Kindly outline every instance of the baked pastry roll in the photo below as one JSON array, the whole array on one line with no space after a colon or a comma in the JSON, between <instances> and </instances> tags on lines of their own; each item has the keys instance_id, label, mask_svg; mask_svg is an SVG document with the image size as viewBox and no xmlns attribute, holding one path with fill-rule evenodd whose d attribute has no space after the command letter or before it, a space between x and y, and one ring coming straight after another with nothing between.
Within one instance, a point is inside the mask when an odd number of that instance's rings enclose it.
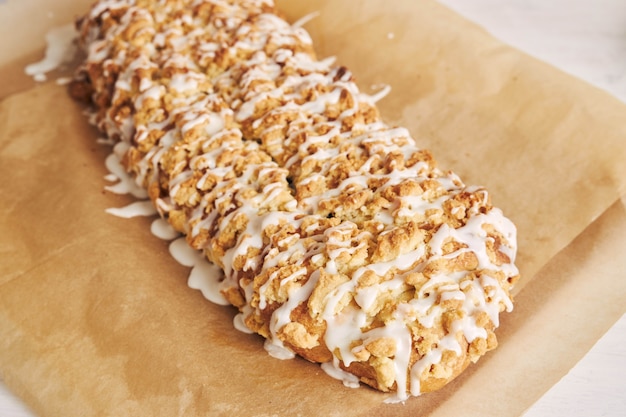
<instances>
[{"instance_id":1,"label":"baked pastry roll","mask_svg":"<svg viewBox=\"0 0 626 417\"><path fill-rule=\"evenodd\" d=\"M124 166L147 191L159 213L199 251L225 272L221 286L224 297L242 313L245 326L266 338L265 348L277 357L299 356L320 364L329 373L352 385L361 381L381 391L396 392L396 400L440 388L496 345L499 312L513 309L510 291L519 274L515 265L516 229L491 202L488 192L480 187L465 186L457 175L440 170L429 152L419 147L406 129L387 125L381 119L375 104L377 97L361 93L348 69L316 58L310 36L298 25L289 25L269 1L173 0L99 0L77 24L86 58L70 88L74 96L92 101L94 123L116 143Z\"/></svg>"}]
</instances>

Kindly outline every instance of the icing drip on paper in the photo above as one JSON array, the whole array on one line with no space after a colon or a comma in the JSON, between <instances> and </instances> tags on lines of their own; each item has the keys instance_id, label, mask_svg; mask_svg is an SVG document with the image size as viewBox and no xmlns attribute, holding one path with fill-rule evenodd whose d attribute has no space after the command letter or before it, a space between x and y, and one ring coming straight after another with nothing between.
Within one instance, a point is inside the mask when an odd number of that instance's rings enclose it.
<instances>
[{"instance_id":1,"label":"icing drip on paper","mask_svg":"<svg viewBox=\"0 0 626 417\"><path fill-rule=\"evenodd\" d=\"M161 239L169 241L173 240L179 237L181 235L177 231L173 229L169 223L164 219L160 217L156 219L151 223L151 230L152 234Z\"/></svg>"},{"instance_id":2,"label":"icing drip on paper","mask_svg":"<svg viewBox=\"0 0 626 417\"><path fill-rule=\"evenodd\" d=\"M220 268L209 262L197 251L188 246L184 238L180 238L178 234L165 219L158 217L151 224L151 233L162 240L172 241L169 247L170 254L180 264L191 268L188 280L188 286L193 289L199 290L207 300L219 305L229 305L220 292L223 273ZM106 159L106 166L111 173L104 178L112 182L119 181L113 186L105 186L106 190L119 194L129 194L137 198L145 197L145 191L137 186L132 178L123 168L119 159L119 143L118 149L113 151ZM122 208L109 208L104 211L110 214L124 218L130 218L140 216L152 216L158 213L152 202L148 200L134 202ZM245 326L243 322L237 329L245 332Z\"/></svg>"},{"instance_id":3,"label":"icing drip on paper","mask_svg":"<svg viewBox=\"0 0 626 417\"><path fill-rule=\"evenodd\" d=\"M194 289L200 290L204 297L214 303L221 305L230 305L221 294L220 289L222 282L222 273L216 265L211 264L197 251L191 248L187 243L183 237L172 241L169 247L171 256L182 265L192 268L188 280L188 285Z\"/></svg>"},{"instance_id":4,"label":"icing drip on paper","mask_svg":"<svg viewBox=\"0 0 626 417\"><path fill-rule=\"evenodd\" d=\"M344 386L351 388L360 388L360 383L358 377L345 371L344 371L337 366L330 362L320 364L322 370L328 375L334 378L343 382Z\"/></svg>"},{"instance_id":5,"label":"icing drip on paper","mask_svg":"<svg viewBox=\"0 0 626 417\"><path fill-rule=\"evenodd\" d=\"M109 208L105 210L107 213L112 214L119 217L125 218L129 218L141 216L150 216L156 214L157 212L153 205L150 201L139 201L128 204L130 205L119 208Z\"/></svg>"},{"instance_id":6,"label":"icing drip on paper","mask_svg":"<svg viewBox=\"0 0 626 417\"><path fill-rule=\"evenodd\" d=\"M67 63L71 62L76 54L77 48L74 42L76 38L77 34L73 24L69 24L63 26L57 27L50 30L45 36L46 44L45 56L41 61L27 65L25 68L25 73L30 76L36 81L43 82L47 80L46 73L54 70Z\"/></svg>"}]
</instances>

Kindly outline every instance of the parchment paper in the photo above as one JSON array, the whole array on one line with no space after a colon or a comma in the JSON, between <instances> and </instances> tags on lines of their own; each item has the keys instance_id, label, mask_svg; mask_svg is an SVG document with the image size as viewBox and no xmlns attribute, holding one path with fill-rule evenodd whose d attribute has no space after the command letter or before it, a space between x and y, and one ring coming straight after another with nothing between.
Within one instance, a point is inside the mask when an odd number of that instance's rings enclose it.
<instances>
[{"instance_id":1,"label":"parchment paper","mask_svg":"<svg viewBox=\"0 0 626 417\"><path fill-rule=\"evenodd\" d=\"M387 121L408 127L424 147L432 150L443 169L453 169L469 184L487 185L495 201L518 225L522 279L517 288L515 313L504 316L498 334L501 346L444 389L397 405L382 405L385 395L366 388L352 390L325 375L317 366L301 360L279 361L266 355L259 337L240 333L232 328L233 309L213 305L185 285L187 270L168 257L166 244L149 234L149 219L120 219L104 213L106 208L131 202L128 198L103 192L106 148L94 143L98 133L88 126L78 105L69 100L63 87L50 83L32 88L19 80L3 89L0 96L22 89L0 103L0 373L7 384L43 416L128 415L342 415L428 415L503 416L520 414L557 381L624 312L626 301L625 259L626 211L620 197L626 192L626 107L608 95L498 42L480 29L431 0L393 2L323 1L278 2L292 21L314 10L321 14L307 25L321 57L333 55L356 74L364 91L379 83L391 84L392 93L379 104ZM4 57L1 71L16 74L21 59L41 46L25 43L24 55ZM15 33L26 30L19 22L27 16L26 8L39 1L25 0L23 10L12 2ZM67 0L62 0L54 18L71 20Z\"/></svg>"}]
</instances>

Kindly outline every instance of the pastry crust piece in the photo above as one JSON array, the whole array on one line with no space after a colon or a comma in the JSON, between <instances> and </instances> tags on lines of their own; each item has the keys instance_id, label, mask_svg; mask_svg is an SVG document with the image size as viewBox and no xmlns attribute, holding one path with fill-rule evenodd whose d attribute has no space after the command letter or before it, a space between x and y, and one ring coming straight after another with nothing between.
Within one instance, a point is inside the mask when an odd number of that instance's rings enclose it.
<instances>
[{"instance_id":1,"label":"pastry crust piece","mask_svg":"<svg viewBox=\"0 0 626 417\"><path fill-rule=\"evenodd\" d=\"M430 153L419 148L406 129L388 126L380 118L373 98L360 92L349 69L316 58L310 37L302 28L286 23L268 0L101 0L78 23L81 43L87 56L71 88L80 98L89 95L94 106L93 121L117 144L126 168L147 191L158 210L198 250L225 271L224 296L243 313L245 325L266 338L271 351L292 352L383 391L396 391L398 400L442 387L497 344L494 332L500 312L512 310L511 287L519 275L515 265L516 229L491 202L486 189L465 186L454 173L440 171Z\"/></svg>"}]
</instances>

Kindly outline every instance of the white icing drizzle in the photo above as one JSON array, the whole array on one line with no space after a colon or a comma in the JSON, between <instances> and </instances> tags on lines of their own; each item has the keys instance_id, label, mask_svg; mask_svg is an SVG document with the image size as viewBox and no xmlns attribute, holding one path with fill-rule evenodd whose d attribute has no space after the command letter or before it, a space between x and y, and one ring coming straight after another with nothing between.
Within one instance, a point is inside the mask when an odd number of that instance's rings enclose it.
<instances>
[{"instance_id":1,"label":"white icing drizzle","mask_svg":"<svg viewBox=\"0 0 626 417\"><path fill-rule=\"evenodd\" d=\"M60 77L55 80L57 85L68 85L70 82L71 84L72 78L70 77Z\"/></svg>"},{"instance_id":2,"label":"white icing drizzle","mask_svg":"<svg viewBox=\"0 0 626 417\"><path fill-rule=\"evenodd\" d=\"M223 305L229 305L229 303L224 297L221 292L223 288L223 272L215 265L207 261L204 257L199 254L198 258L191 271L188 280L188 286L193 289L200 290L203 296L208 300L216 304Z\"/></svg>"},{"instance_id":3,"label":"white icing drizzle","mask_svg":"<svg viewBox=\"0 0 626 417\"><path fill-rule=\"evenodd\" d=\"M253 334L254 332L248 327L244 321L244 314L242 313L237 313L233 319L233 326L238 330L243 333L249 334Z\"/></svg>"},{"instance_id":4,"label":"white icing drizzle","mask_svg":"<svg viewBox=\"0 0 626 417\"><path fill-rule=\"evenodd\" d=\"M192 268L188 280L189 287L200 290L203 296L212 302L221 305L229 305L228 301L222 296L221 291L224 285L223 275L220 269L216 266L210 263L197 251L191 248L186 242L184 236L172 241L169 246L169 250L172 257L182 265Z\"/></svg>"},{"instance_id":5,"label":"white icing drizzle","mask_svg":"<svg viewBox=\"0 0 626 417\"><path fill-rule=\"evenodd\" d=\"M151 224L151 230L152 234L161 239L170 241L175 239L179 237L180 233L175 230L165 219L158 217Z\"/></svg>"},{"instance_id":6,"label":"white icing drizzle","mask_svg":"<svg viewBox=\"0 0 626 417\"><path fill-rule=\"evenodd\" d=\"M156 214L157 212L153 204L149 201L137 201L127 205L123 207L117 208L109 208L105 209L106 212L113 215L124 218L129 218L143 216L150 216Z\"/></svg>"},{"instance_id":7,"label":"white icing drizzle","mask_svg":"<svg viewBox=\"0 0 626 417\"><path fill-rule=\"evenodd\" d=\"M338 380L342 381L343 385L349 388L359 388L360 384L358 377L343 370L336 365L331 362L325 362L320 365L322 370L329 376Z\"/></svg>"},{"instance_id":8,"label":"white icing drizzle","mask_svg":"<svg viewBox=\"0 0 626 417\"><path fill-rule=\"evenodd\" d=\"M180 234L172 228L165 219L158 217L151 224L151 232L157 237L164 240L173 241L169 247L172 257L182 265L192 268L188 278L188 286L193 289L199 290L206 299L218 305L230 305L221 293L223 277L223 273L221 269L208 261L200 254L189 247L183 238L179 238ZM107 190L121 194L131 194L138 198L146 191L139 188L134 184L132 178L123 170L117 154L113 151L106 159L106 166L112 172L104 178L113 181L119 181L118 187L104 186ZM128 218L140 216L151 216L158 213L151 201L138 201L121 208L109 208L104 211L110 214L124 218ZM243 323L240 316L236 328L247 333L251 332ZM135 192L139 189L143 192Z\"/></svg>"},{"instance_id":9,"label":"white icing drizzle","mask_svg":"<svg viewBox=\"0 0 626 417\"><path fill-rule=\"evenodd\" d=\"M244 321L244 313L240 313L236 314L233 320L233 324L234 328L244 333L249 334L253 334L254 332L248 328Z\"/></svg>"},{"instance_id":10,"label":"white icing drizzle","mask_svg":"<svg viewBox=\"0 0 626 417\"><path fill-rule=\"evenodd\" d=\"M286 360L295 358L295 353L276 341L271 339L266 339L264 343L264 348L268 353L271 357L281 360Z\"/></svg>"},{"instance_id":11,"label":"white icing drizzle","mask_svg":"<svg viewBox=\"0 0 626 417\"><path fill-rule=\"evenodd\" d=\"M139 199L147 198L147 194L146 190L137 185L131 177L126 172L120 162L119 151L117 154L114 149L114 152L108 155L104 163L111 174L105 178L110 181L119 181L113 185L105 186L106 190L116 194L130 194ZM119 142L115 148L119 150L120 146L125 144L123 142ZM120 147L125 148L125 145Z\"/></svg>"},{"instance_id":12,"label":"white icing drizzle","mask_svg":"<svg viewBox=\"0 0 626 417\"><path fill-rule=\"evenodd\" d=\"M309 22L320 15L320 12L316 11L315 11L305 15L293 23L292 22L292 27L296 28L301 27L302 27Z\"/></svg>"},{"instance_id":13,"label":"white icing drizzle","mask_svg":"<svg viewBox=\"0 0 626 417\"><path fill-rule=\"evenodd\" d=\"M46 73L56 69L62 65L72 61L77 51L77 47L74 43L77 34L73 24L68 24L62 26L53 28L48 31L45 36L46 44L45 57L40 61L28 65L24 68L26 74L33 77L35 81L42 82L47 80Z\"/></svg>"},{"instance_id":14,"label":"white icing drizzle","mask_svg":"<svg viewBox=\"0 0 626 417\"><path fill-rule=\"evenodd\" d=\"M391 86L386 84L381 86L379 91L371 96L370 98L373 103L375 103L379 101L388 95L391 91Z\"/></svg>"}]
</instances>

